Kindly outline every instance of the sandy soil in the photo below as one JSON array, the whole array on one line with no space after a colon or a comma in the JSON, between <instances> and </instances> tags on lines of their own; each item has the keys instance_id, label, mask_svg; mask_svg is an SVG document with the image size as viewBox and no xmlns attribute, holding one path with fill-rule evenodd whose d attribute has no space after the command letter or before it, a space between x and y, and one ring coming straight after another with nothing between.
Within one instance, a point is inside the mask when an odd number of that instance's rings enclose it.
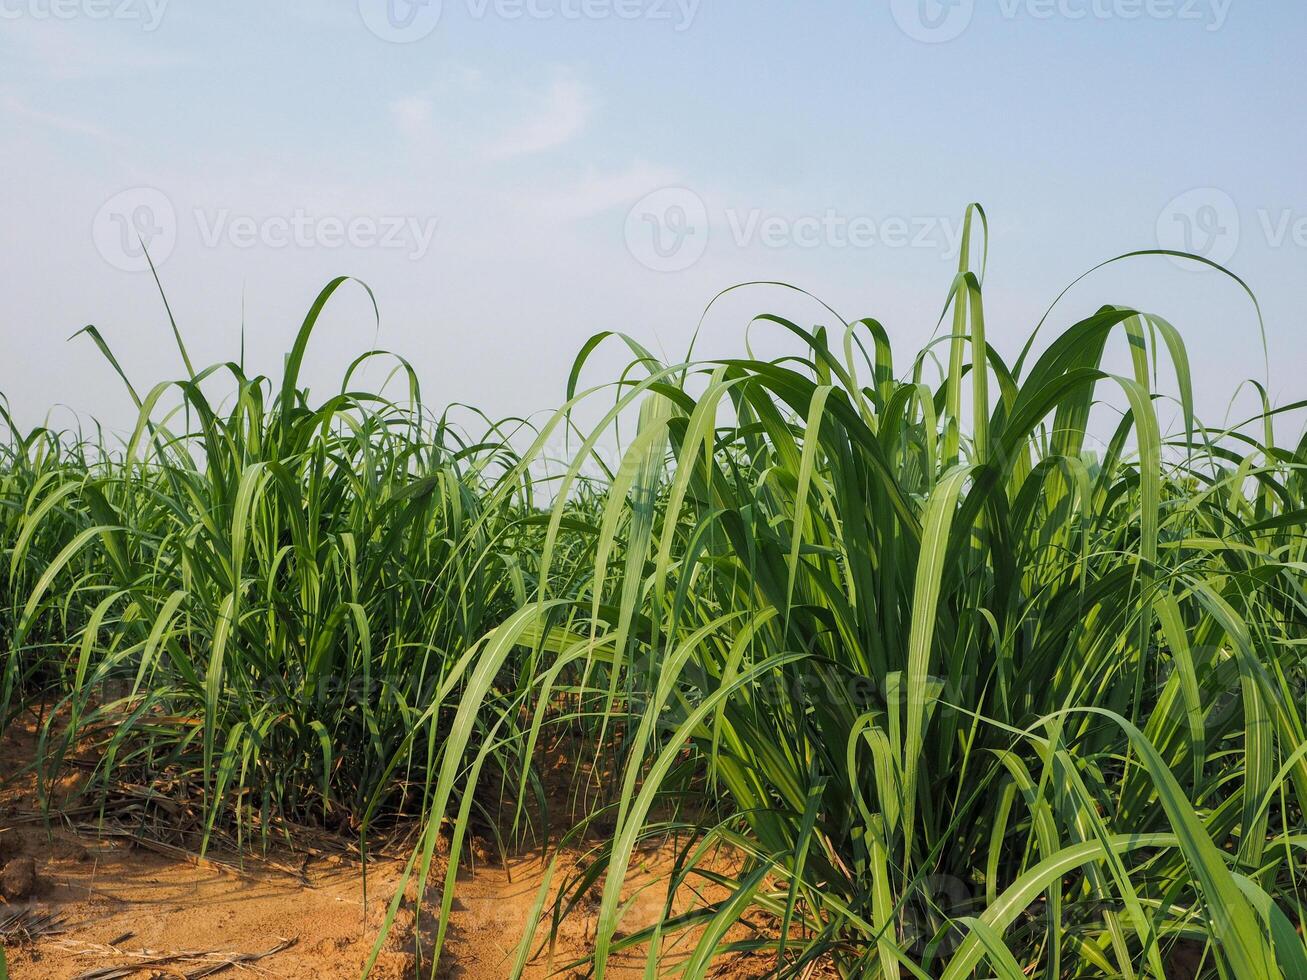
<instances>
[{"instance_id":1,"label":"sandy soil","mask_svg":"<svg viewBox=\"0 0 1307 980\"><path fill-rule=\"evenodd\" d=\"M31 896L0 902L0 925L15 912L58 917L57 932L5 939L11 980L155 980L217 976L356 980L372 948L389 901L396 894L403 867L400 848L369 861L366 900L361 866L346 848L298 847L257 861L217 850L205 861L158 844L90 833L87 824L65 819L48 830L37 815L31 777L11 778L31 760L36 740L30 730L11 733L0 747L0 864L32 859L38 880ZM439 976L472 980L502 980L507 976L540 887L545 864L537 855L520 855L501 867L491 863L462 873ZM415 922L415 885L409 884L394 928L371 975L381 980L417 977L415 947L433 931L430 914ZM671 862L674 848L669 844L639 854L627 891L634 899L622 925L637 926L659 918L666 890L657 884ZM590 952L594 934L596 901L564 920L551 965L543 955L533 961L527 976L585 976L584 972L558 969ZM720 963L714 976L744 978L762 975L769 961L734 959ZM614 977L643 976L644 952L639 950L620 959ZM665 958L685 952L692 940L665 946ZM565 852L560 869L578 856ZM231 960L270 954L230 966Z\"/></svg>"}]
</instances>

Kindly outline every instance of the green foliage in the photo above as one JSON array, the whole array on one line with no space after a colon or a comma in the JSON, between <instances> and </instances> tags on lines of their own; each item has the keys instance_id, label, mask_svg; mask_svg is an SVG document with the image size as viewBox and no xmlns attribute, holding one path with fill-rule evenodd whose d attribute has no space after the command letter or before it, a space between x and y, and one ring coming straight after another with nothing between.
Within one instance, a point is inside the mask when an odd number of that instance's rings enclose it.
<instances>
[{"instance_id":1,"label":"green foliage","mask_svg":"<svg viewBox=\"0 0 1307 980\"><path fill-rule=\"evenodd\" d=\"M518 456L501 425L475 443L424 410L412 372L404 403L350 388L314 406L297 379L315 321L338 281L313 305L277 386L230 363L136 395L141 421L121 449L40 429L11 437L0 466L4 683L0 722L53 693L60 725L47 727L49 773L81 737L100 742L102 785L123 771L199 784L207 819L267 830L279 820L326 819L365 831L381 817L420 816L426 822L408 874L429 880L442 820L452 818L455 859L480 806L505 800L517 831L551 820L533 762L546 729L580 733L604 798L571 832L612 825L594 863L571 872L552 865L534 915L554 924L592 890L601 901L591 969L602 978L614 952L647 943L650 968L702 977L725 951L768 956L778 976L805 977L821 963L848 977L1163 977L1182 954L1206 977L1306 977L1307 861L1307 439L1280 447L1271 422L1304 403L1263 411L1259 432L1211 429L1194 416L1186 346L1163 318L1107 306L1009 362L985 340L982 211L973 208L944 319L950 331L898 369L886 329L873 319L809 331L780 317L759 317L801 345L792 358L661 364L634 340L598 335L581 350L561 409ZM632 923L621 891L638 845L674 831L688 841L667 888L712 884L729 896L695 913ZM542 487L530 468L601 390L618 396L559 477ZM626 339L635 360L613 385L579 391L589 355L610 339ZM582 474L617 421L639 416L619 466L597 481ZM1165 369L1179 398L1181 432L1162 433L1155 387ZM1132 373L1115 377L1102 366L1110 343L1128 345ZM455 895L457 860L445 871L438 945ZM732 874L702 859L718 843L743 857ZM221 410L203 392L222 373L233 389ZM1092 421L1113 411L1118 419L1095 447ZM745 917L769 927L739 940ZM536 949L523 941L518 974Z\"/></svg>"},{"instance_id":2,"label":"green foliage","mask_svg":"<svg viewBox=\"0 0 1307 980\"><path fill-rule=\"evenodd\" d=\"M357 827L365 815L417 810L440 745L433 705L458 685L458 659L533 589L532 487L502 436L470 442L445 418L426 415L412 371L400 360L396 371L409 385L404 405L351 386L358 367L380 351L353 362L337 394L314 406L297 387L297 372L319 312L339 282L325 289L299 333L276 397L269 402L270 383L230 362L131 396L141 410L135 431L121 448L83 441L68 445L46 428L12 439L3 471L6 618L0 719L34 697L55 694L60 728L48 730L44 756L52 773L75 741L90 737L99 742L105 781L121 770L202 787L208 827L222 814L266 832L280 817ZM223 409L204 392L225 374L230 386ZM161 412L170 395L178 406Z\"/></svg>"},{"instance_id":3,"label":"green foliage","mask_svg":"<svg viewBox=\"0 0 1307 980\"><path fill-rule=\"evenodd\" d=\"M614 840L599 864L606 876L593 966L598 977L620 941L621 885L635 841L675 825L653 818L655 799L681 800L700 784L715 806L693 829L751 856L732 880L687 866L683 874L729 884L738 897L691 921L660 924L649 957L679 928L703 929L714 945L746 911L770 910L783 927L747 948L771 947L779 974L796 977L820 959L849 976L1162 976L1182 945L1203 951L1204 976L1301 976L1307 841L1303 639L1307 634L1307 440L1288 450L1241 432L1213 432L1194 419L1185 346L1168 322L1135 311L1106 307L1010 367L985 341L980 279L965 258L952 291L948 365L932 387L924 351L898 381L886 331L872 319L812 333L777 317L762 317L801 340L805 353L785 361L739 360L658 368L627 395L648 404L624 467L640 490L615 483L609 503L627 514L600 529L595 574L618 613L591 617L595 641L613 650L599 703L636 733L627 745ZM1160 345L1168 352L1185 424L1179 436L1162 438L1151 392ZM1090 453L1090 410L1107 387L1125 409L1103 452ZM1114 335L1130 344L1132 377L1105 374L1102 355ZM670 444L671 466L650 485L642 445ZM670 764L688 746L697 766Z\"/></svg>"}]
</instances>

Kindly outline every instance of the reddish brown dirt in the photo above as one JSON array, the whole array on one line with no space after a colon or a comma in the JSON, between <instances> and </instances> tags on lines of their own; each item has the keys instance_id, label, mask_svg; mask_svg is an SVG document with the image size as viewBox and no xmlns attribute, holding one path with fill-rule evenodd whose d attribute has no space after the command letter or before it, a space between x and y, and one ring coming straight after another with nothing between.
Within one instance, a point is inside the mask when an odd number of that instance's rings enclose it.
<instances>
[{"instance_id":1,"label":"reddish brown dirt","mask_svg":"<svg viewBox=\"0 0 1307 980\"><path fill-rule=\"evenodd\" d=\"M356 980L372 949L389 900L396 894L405 856L398 850L369 861L365 901L361 865L346 853L287 851L262 861L215 853L208 861L56 823L49 831L37 817L33 778L15 776L32 761L36 745L33 727L11 732L0 744L0 861L34 857L39 883L30 899L0 904L0 919L22 907L59 916L62 931L29 939L5 939L11 980L69 980L91 971L133 967L119 977L142 980L199 976L203 969L239 955L264 953L289 940L294 945L259 960L220 971L217 976ZM512 857L506 867L486 866L462 873L438 976L471 980L503 980L508 974L543 878L544 862L534 855ZM634 898L621 924L628 929L656 920L662 912L666 888L660 884L675 851L670 844L636 855L627 893ZM371 975L379 980L416 977L415 938L431 939L430 913L416 924L410 883L394 928ZM531 963L527 977L546 977L591 951L597 902L591 902L562 922L551 965L543 954ZM743 978L761 975L769 961L733 959L719 964L715 977ZM613 977L643 976L644 950L618 957ZM664 965L694 945L688 936L664 944ZM568 852L560 858L558 875L580 855Z\"/></svg>"}]
</instances>

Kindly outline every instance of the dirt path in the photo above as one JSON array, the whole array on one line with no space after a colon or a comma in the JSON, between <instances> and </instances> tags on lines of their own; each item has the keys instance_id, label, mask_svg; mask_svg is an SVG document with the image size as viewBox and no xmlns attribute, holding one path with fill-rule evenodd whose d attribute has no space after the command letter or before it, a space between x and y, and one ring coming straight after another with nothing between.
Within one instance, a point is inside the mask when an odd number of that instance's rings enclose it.
<instances>
[{"instance_id":1,"label":"dirt path","mask_svg":"<svg viewBox=\"0 0 1307 980\"><path fill-rule=\"evenodd\" d=\"M358 980L399 882L404 864L396 854L369 861L365 901L361 866L346 854L275 854L270 864L216 852L208 862L120 838L99 837L61 825L48 832L37 817L29 780L11 780L0 791L0 866L30 864L37 877L32 894L0 902L0 925L15 912L58 917L58 932L5 939L11 980L71 980L95 971L133 968L124 973L108 972L96 980L155 980L205 977L205 970L239 956L263 954L291 943L263 958L219 971L216 976L325 980ZM461 875L439 976L469 980L502 980L508 975L543 880L544 861L530 855L510 859L506 867L485 864ZM660 885L675 853L671 844L638 854L625 894L632 901L622 923L634 925L655 921L662 912L666 889ZM415 923L415 888L410 883L391 934L371 975L379 980L415 978L415 934L430 939L432 916ZM585 975L558 969L592 951L597 902L590 901L561 923L551 965L543 954L531 963L527 977ZM0 745L0 778L17 771L34 750L34 737L19 731ZM722 962L714 976L736 978L759 976L763 960ZM643 977L644 952L639 950L616 959L612 977ZM664 956L684 954L691 941L666 943ZM580 856L569 852L560 858L558 876ZM546 938L547 922L536 941Z\"/></svg>"},{"instance_id":2,"label":"dirt path","mask_svg":"<svg viewBox=\"0 0 1307 980\"><path fill-rule=\"evenodd\" d=\"M367 901L360 867L355 862L309 862L300 880L248 860L244 876L218 864L163 856L116 841L91 841L58 831L52 844L39 826L5 831L6 854L34 857L39 884L29 901L0 907L0 915L23 905L61 918L63 932L8 946L12 980L70 980L86 972L187 951L214 954L143 969L130 976L154 978L185 976L235 954L262 953L286 941L295 945L246 967L253 975L308 980L358 980L402 871L402 863L392 858L369 863ZM503 980L509 973L542 882L543 862L528 857L465 875L459 885L440 976L470 980ZM406 899L372 976L381 980L414 977L414 902ZM646 870L633 876L628 892L636 897L627 915L631 922L648 922L660 915L665 891L656 885L671 856L670 847L646 855ZM591 951L596 921L593 903L563 921L553 962L554 970ZM616 959L613 977L643 976L643 951ZM742 964L724 965L718 977L756 976ZM543 956L526 973L533 979L551 975ZM684 953L687 943L669 942L664 955ZM424 918L422 933L429 937L430 921Z\"/></svg>"}]
</instances>

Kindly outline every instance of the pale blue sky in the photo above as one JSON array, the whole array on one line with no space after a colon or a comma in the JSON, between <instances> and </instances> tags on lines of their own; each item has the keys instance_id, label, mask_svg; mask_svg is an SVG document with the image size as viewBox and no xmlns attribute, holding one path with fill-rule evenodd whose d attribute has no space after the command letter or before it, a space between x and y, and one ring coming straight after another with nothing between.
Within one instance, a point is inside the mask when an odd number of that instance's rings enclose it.
<instances>
[{"instance_id":1,"label":"pale blue sky","mask_svg":"<svg viewBox=\"0 0 1307 980\"><path fill-rule=\"evenodd\" d=\"M415 362L431 402L470 401L497 415L556 406L575 350L595 330L623 329L672 356L682 353L705 305L719 289L747 279L782 279L813 291L845 316L883 319L903 361L931 336L951 276L953 236L967 201L984 203L993 231L987 291L992 339L1010 358L1055 294L1094 263L1125 251L1190 240L1248 278L1263 302L1271 346L1271 389L1281 401L1307 394L1301 288L1307 268L1307 194L1302 62L1307 6L1290 0L895 0L786 3L762 0L445 0L440 11L387 0L271 3L252 0L0 0L0 143L4 159L0 384L23 423L37 423L54 403L124 426L130 407L90 344L63 342L80 325L97 323L141 385L178 372L152 282L122 245L125 220L144 232L197 361L235 356L243 307L251 362L273 373L315 291L335 274L353 273L375 289L383 316L380 343ZM1189 339L1203 412L1219 418L1238 381L1265 374L1251 306L1226 279L1152 259L1099 273L1068 296L1054 327L1115 301L1167 315ZM740 352L749 313L768 311L828 323L816 305L766 288L731 297L709 316L703 355ZM307 372L323 393L353 353L373 343L365 299L350 293L331 311Z\"/></svg>"}]
</instances>

